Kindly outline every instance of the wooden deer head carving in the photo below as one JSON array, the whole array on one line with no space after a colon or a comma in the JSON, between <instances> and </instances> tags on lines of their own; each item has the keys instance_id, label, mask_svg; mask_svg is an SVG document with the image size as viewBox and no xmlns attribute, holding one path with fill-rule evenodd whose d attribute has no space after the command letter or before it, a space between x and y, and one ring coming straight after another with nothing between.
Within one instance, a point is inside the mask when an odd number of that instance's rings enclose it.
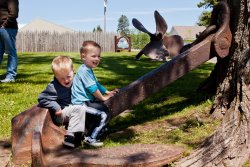
<instances>
[{"instance_id":1,"label":"wooden deer head carving","mask_svg":"<svg viewBox=\"0 0 250 167\"><path fill-rule=\"evenodd\" d=\"M164 19L159 13L160 12L156 11L154 13L156 25L156 31L154 34L149 32L137 19L133 18L132 23L134 27L143 32L148 34L150 37L150 42L136 55L136 59L139 59L142 55L143 54L151 58L152 59L160 61L165 61L168 56L173 57L179 54L180 50L183 46L183 40L179 35L175 35L169 36L165 34L167 30L167 25Z\"/></svg>"}]
</instances>

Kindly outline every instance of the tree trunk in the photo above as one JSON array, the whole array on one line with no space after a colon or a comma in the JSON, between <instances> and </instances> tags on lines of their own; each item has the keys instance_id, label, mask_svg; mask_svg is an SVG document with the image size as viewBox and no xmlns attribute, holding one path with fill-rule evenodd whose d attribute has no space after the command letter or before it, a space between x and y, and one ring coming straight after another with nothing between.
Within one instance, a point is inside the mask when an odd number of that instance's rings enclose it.
<instances>
[{"instance_id":1,"label":"tree trunk","mask_svg":"<svg viewBox=\"0 0 250 167\"><path fill-rule=\"evenodd\" d=\"M243 165L248 160L250 153L250 84L250 54L249 47L250 5L250 0L227 0L231 11L231 17L230 26L233 36L233 41L231 47L229 56L227 58L219 60L215 67L214 71L210 77L217 78L216 82L217 88L214 103L212 109L212 116L223 118L221 125L212 136L205 140L204 144L197 150L189 156L179 161L177 166L193 166L197 167L202 166L227 166L238 167Z\"/></svg>"}]
</instances>

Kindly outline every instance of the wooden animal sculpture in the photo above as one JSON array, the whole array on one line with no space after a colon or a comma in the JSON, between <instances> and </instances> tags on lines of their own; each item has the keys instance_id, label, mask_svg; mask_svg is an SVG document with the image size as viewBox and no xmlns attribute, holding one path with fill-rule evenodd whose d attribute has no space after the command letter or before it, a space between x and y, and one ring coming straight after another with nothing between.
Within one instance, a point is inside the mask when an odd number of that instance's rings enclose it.
<instances>
[{"instance_id":1,"label":"wooden animal sculpture","mask_svg":"<svg viewBox=\"0 0 250 167\"><path fill-rule=\"evenodd\" d=\"M134 27L143 32L148 34L150 37L150 42L136 55L136 59L139 59L143 54L149 57L154 60L163 61L165 61L168 56L173 57L179 54L180 50L183 46L183 39L179 35L175 35L169 36L165 34L167 30L167 25L164 19L159 13L160 12L156 11L154 13L156 24L156 33L153 34L148 31L137 19L133 18L132 23Z\"/></svg>"}]
</instances>

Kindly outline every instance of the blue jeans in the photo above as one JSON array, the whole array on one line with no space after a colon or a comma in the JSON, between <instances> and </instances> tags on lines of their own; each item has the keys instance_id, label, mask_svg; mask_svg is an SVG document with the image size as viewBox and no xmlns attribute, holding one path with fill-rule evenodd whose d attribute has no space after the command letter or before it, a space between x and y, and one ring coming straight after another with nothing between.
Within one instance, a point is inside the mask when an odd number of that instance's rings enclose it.
<instances>
[{"instance_id":1,"label":"blue jeans","mask_svg":"<svg viewBox=\"0 0 250 167\"><path fill-rule=\"evenodd\" d=\"M105 125L106 125L107 121L107 114L103 111L101 111L91 107L86 106L88 105L83 104L82 106L85 108L85 112L88 114L90 114L94 116L96 116L100 118L100 121L96 127L95 127L90 136L92 139L96 139L98 135Z\"/></svg>"},{"instance_id":2,"label":"blue jeans","mask_svg":"<svg viewBox=\"0 0 250 167\"><path fill-rule=\"evenodd\" d=\"M11 78L15 79L17 74L17 67L18 61L16 47L16 37L18 30L19 29L5 28L0 28L0 65L2 62L4 53L8 54L8 58L7 69L6 78Z\"/></svg>"}]
</instances>

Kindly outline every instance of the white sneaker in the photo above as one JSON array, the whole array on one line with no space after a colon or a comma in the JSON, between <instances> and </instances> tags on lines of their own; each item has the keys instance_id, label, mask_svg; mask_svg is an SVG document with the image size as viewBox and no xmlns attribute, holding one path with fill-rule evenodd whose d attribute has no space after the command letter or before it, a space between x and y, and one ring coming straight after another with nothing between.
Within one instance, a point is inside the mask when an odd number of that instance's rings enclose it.
<instances>
[{"instance_id":1,"label":"white sneaker","mask_svg":"<svg viewBox=\"0 0 250 167\"><path fill-rule=\"evenodd\" d=\"M15 82L15 79L13 78L6 78L0 81L2 83L6 83Z\"/></svg>"},{"instance_id":2,"label":"white sneaker","mask_svg":"<svg viewBox=\"0 0 250 167\"><path fill-rule=\"evenodd\" d=\"M99 147L103 146L103 142L98 141L95 139L90 138L92 137L87 137L86 139L85 137L84 143L86 143L88 145L95 147Z\"/></svg>"}]
</instances>

